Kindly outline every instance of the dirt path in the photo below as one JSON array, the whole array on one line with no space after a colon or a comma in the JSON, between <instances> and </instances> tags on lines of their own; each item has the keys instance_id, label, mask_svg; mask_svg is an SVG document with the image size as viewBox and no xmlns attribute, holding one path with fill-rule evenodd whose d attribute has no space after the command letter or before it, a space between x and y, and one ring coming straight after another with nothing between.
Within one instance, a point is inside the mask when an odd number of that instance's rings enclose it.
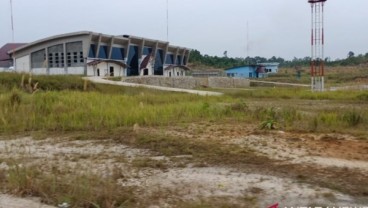
<instances>
[{"instance_id":1,"label":"dirt path","mask_svg":"<svg viewBox=\"0 0 368 208\"><path fill-rule=\"evenodd\" d=\"M53 206L51 206L40 203L40 200L36 198L21 198L3 194L0 194L0 208L56 208Z\"/></svg>"},{"instance_id":2,"label":"dirt path","mask_svg":"<svg viewBox=\"0 0 368 208\"><path fill-rule=\"evenodd\" d=\"M37 165L43 172L49 172L57 170L76 174L91 171L103 177L110 177L118 170L121 176L115 178L120 185L127 187L139 187L141 199L159 198L161 200L152 200L152 205L170 207L171 203L182 201L194 201L206 199L220 199L224 201L228 201L241 207L245 205L262 208L277 202L283 205L292 206L308 206L313 204L323 206L331 205L346 206L366 206L368 202L357 201L354 197L326 188L321 187L316 184L310 184L290 178L229 167L210 165L198 165L192 161L191 155L178 155L170 157L166 157L147 149L137 149L121 144L109 139L103 140L71 140L67 138L52 138L41 140L35 140L29 137L0 141L0 157L3 162L0 165L0 169L7 170L12 167L8 161L15 160L24 165ZM362 154L368 146L368 142L358 140L346 135L300 135L282 132L262 135L252 132L252 128L230 125L212 126L197 124L182 128L167 129L166 134L170 135L195 137L199 140L221 141L224 145L229 144L249 147L260 154L280 161L286 164L297 164L310 163L321 168L333 166L346 168L346 172L352 169L362 172L367 172L368 154ZM32 200L15 198L3 194L0 199L0 207L23 207L24 203L29 203L28 207L49 207ZM330 138L337 138L341 145L334 146L336 139ZM336 148L340 149L345 154L339 154ZM152 163L161 165L148 165Z\"/></svg>"}]
</instances>

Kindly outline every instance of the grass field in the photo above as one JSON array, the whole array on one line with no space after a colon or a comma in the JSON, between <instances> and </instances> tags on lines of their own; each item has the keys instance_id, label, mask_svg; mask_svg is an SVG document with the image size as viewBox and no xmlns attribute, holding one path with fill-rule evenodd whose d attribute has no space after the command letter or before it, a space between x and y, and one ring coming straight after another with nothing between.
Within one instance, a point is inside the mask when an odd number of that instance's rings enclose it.
<instances>
[{"instance_id":1,"label":"grass field","mask_svg":"<svg viewBox=\"0 0 368 208\"><path fill-rule=\"evenodd\" d=\"M368 65L361 65L363 66L345 67L325 67L325 77L326 87L345 85L349 85L366 84L368 83L367 77L368 77ZM301 67L301 76L299 80L297 77L297 71L293 68L284 68L280 69L279 73L272 75L264 80L291 83L310 84L310 78L309 74L310 70L309 67Z\"/></svg>"},{"instance_id":2,"label":"grass field","mask_svg":"<svg viewBox=\"0 0 368 208\"><path fill-rule=\"evenodd\" d=\"M141 170L147 168L162 170L188 166L189 162L199 167L218 165L230 167L247 167L256 171L272 171L281 167L289 169L288 177L360 197L368 193L367 188L359 190L358 187L368 183L346 174L341 176L346 181L333 183L334 177L325 174L325 170L342 173L344 169L323 169L310 166L286 165L279 165L276 160L258 155L252 148L226 144L226 140L215 140L229 134L275 135L279 131L297 135L308 134L348 134L361 141L368 141L368 91L342 91L314 93L305 88L267 87L257 87L246 90L232 89L219 91L226 93L220 97L206 97L181 93L164 92L140 88L133 88L102 85L84 82L79 76L33 76L30 80L28 75L0 73L0 134L5 138L30 135L34 138L42 140L51 137L67 137L68 141L101 140L111 139L114 143L127 145L135 148L151 150L164 157L173 157L171 163L143 157L132 160L124 159L133 169ZM58 166L46 167L44 172L37 164L22 166L18 164L29 163L28 158L0 158L0 162L9 164L10 170L0 170L0 177L7 192L23 196L30 195L41 197L45 203L54 204L66 201L77 207L146 207L151 202L176 194L161 191L151 195L145 200L140 198L136 188L117 186L116 180L126 174L113 168L112 177L104 178L93 172L74 173L74 169L61 170ZM199 201L184 201L176 200L172 202L177 207L215 207L219 203L223 203L223 207L243 207L230 201L212 200L205 198ZM329 73L330 78L334 85L344 82L336 73ZM353 83L366 72L357 68L357 75L351 76L347 82ZM243 205L251 206L258 201L248 196L243 196ZM287 73L267 79L284 81L289 80ZM191 155L190 161L174 158L179 155ZM26 86L27 84L38 89L32 93ZM210 140L209 136L218 131L222 133ZM82 155L70 161L87 159ZM352 175L361 174L350 171ZM13 152L5 147L5 151ZM123 160L117 156L116 160Z\"/></svg>"}]
</instances>

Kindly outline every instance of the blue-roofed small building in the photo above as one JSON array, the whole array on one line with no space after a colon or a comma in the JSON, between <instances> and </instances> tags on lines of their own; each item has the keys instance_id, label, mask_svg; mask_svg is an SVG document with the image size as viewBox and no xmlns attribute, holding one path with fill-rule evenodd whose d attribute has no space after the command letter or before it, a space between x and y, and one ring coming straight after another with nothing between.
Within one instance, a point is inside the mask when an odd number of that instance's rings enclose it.
<instances>
[{"instance_id":1,"label":"blue-roofed small building","mask_svg":"<svg viewBox=\"0 0 368 208\"><path fill-rule=\"evenodd\" d=\"M273 73L277 73L278 69L279 63L259 63L261 64L248 65L240 66L229 68L225 70L227 77L244 78L263 78L268 77L268 74Z\"/></svg>"}]
</instances>

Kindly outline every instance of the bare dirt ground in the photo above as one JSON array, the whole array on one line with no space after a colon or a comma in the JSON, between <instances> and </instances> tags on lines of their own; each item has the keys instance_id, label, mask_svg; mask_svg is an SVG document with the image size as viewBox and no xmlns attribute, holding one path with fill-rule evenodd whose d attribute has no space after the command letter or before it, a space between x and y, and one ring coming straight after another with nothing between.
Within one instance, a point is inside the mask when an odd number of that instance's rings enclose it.
<instances>
[{"instance_id":1,"label":"bare dirt ground","mask_svg":"<svg viewBox=\"0 0 368 208\"><path fill-rule=\"evenodd\" d=\"M241 206L245 204L263 208L277 202L284 206L368 206L368 195L356 197L344 192L329 188L315 181L301 180L285 173L284 169L269 171L266 166L283 168L288 167L302 171L311 167L315 168L317 178L322 170L323 174L334 169L339 171L329 173L336 178L336 183L340 183L339 176L340 171L348 172L355 184L368 179L368 140L359 139L349 135L330 134L294 133L280 131L260 132L249 126L229 124L217 125L205 123L201 123L179 127L165 129L163 134L202 141L218 142L223 145L234 145L250 149L259 155L264 156L272 160L275 164L264 164L258 168L244 168L241 163L237 166L232 165L197 163L192 160L192 155L179 155L167 157L147 149L139 149L127 146L110 139L102 140L72 140L68 138L52 138L37 140L27 137L23 137L15 139L1 138L0 143L0 168L5 170L11 168L9 161L19 161L19 165L37 165L41 170L46 172L57 169L74 173L92 172L103 177L114 177L118 183L124 186L130 186L139 187L138 193L142 198L149 197L158 198L150 205L160 207L170 207L179 201L192 201L208 199L228 201ZM40 203L33 199L22 199L7 195L0 195L0 207L51 207ZM158 162L160 166L141 165L146 162ZM151 129L143 129L151 132L163 130Z\"/></svg>"}]
</instances>

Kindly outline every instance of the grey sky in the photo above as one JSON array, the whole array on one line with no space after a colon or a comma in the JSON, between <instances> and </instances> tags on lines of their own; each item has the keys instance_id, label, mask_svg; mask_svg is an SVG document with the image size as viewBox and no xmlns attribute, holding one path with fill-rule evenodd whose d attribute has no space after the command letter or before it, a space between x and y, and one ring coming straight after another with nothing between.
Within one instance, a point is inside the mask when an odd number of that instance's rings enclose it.
<instances>
[{"instance_id":1,"label":"grey sky","mask_svg":"<svg viewBox=\"0 0 368 208\"><path fill-rule=\"evenodd\" d=\"M204 54L221 56L226 49L230 57L243 57L247 55L246 51L247 21L249 22L249 36L250 56L261 56L269 58L274 55L289 59L296 57L310 56L310 7L306 0L169 0L169 40L171 44L197 49ZM85 30L115 35L128 34L163 40L166 40L166 0L13 0L13 5L15 28L15 42L29 42L57 34ZM326 56L333 58L344 58L350 50L358 54L368 52L368 0L327 0L325 8L326 48ZM0 0L0 45L11 42L10 5L9 0Z\"/></svg>"}]
</instances>

